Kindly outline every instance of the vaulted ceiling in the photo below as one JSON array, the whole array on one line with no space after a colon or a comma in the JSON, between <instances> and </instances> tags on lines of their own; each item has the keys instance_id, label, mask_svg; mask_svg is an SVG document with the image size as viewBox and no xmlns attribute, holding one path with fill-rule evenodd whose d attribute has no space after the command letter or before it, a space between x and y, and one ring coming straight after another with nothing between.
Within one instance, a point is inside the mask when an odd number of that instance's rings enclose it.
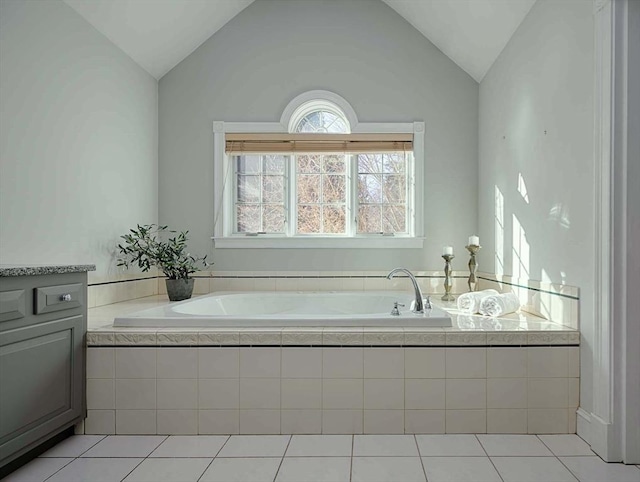
<instances>
[{"instance_id":1,"label":"vaulted ceiling","mask_svg":"<svg viewBox=\"0 0 640 482\"><path fill-rule=\"evenodd\" d=\"M255 0L63 0L158 80L245 8ZM408 21L445 54L476 80L480 82L524 18L536 0L382 0Z\"/></svg>"}]
</instances>

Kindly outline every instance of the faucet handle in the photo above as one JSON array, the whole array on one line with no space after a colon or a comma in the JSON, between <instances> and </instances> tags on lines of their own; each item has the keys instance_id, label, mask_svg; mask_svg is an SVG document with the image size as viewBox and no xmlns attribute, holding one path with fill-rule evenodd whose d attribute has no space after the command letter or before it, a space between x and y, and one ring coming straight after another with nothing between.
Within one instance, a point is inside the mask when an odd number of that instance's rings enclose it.
<instances>
[{"instance_id":1,"label":"faucet handle","mask_svg":"<svg viewBox=\"0 0 640 482\"><path fill-rule=\"evenodd\" d=\"M405 305L400 303L396 301L395 303L394 301L394 306L391 312L391 315L395 316L399 316L400 314L398 307L404 307Z\"/></svg>"},{"instance_id":2,"label":"faucet handle","mask_svg":"<svg viewBox=\"0 0 640 482\"><path fill-rule=\"evenodd\" d=\"M431 303L430 296L426 296L426 297L424 300L424 309L432 309L432 305Z\"/></svg>"}]
</instances>

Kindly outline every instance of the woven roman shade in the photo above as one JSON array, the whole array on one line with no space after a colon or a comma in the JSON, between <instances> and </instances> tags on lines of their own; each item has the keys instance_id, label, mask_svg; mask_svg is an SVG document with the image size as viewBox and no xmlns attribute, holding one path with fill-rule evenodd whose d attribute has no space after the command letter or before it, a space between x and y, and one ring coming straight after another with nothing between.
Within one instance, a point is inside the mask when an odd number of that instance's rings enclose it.
<instances>
[{"instance_id":1,"label":"woven roman shade","mask_svg":"<svg viewBox=\"0 0 640 482\"><path fill-rule=\"evenodd\" d=\"M315 153L372 153L408 151L413 151L413 134L401 133L367 134L289 134L267 133L227 133L225 137L225 152L231 154L254 153L292 153L296 152Z\"/></svg>"}]
</instances>

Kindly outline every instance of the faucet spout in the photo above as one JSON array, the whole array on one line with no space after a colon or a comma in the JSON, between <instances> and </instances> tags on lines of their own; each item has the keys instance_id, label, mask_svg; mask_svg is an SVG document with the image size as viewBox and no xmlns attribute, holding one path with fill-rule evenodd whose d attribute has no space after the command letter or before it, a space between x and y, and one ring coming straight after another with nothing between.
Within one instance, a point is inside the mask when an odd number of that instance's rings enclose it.
<instances>
[{"instance_id":1,"label":"faucet spout","mask_svg":"<svg viewBox=\"0 0 640 482\"><path fill-rule=\"evenodd\" d=\"M423 314L425 311L423 296L417 281L415 277L409 270L402 268L396 268L389 273L386 278L390 280L399 272L405 273L410 279L413 285L415 293L415 303L414 307L412 311L417 314Z\"/></svg>"}]
</instances>

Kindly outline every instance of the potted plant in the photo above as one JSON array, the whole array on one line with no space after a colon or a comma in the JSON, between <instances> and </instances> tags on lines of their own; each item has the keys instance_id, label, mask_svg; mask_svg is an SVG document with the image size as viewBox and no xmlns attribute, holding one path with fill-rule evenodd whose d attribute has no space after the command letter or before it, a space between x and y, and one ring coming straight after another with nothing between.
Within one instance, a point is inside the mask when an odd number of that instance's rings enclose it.
<instances>
[{"instance_id":1,"label":"potted plant","mask_svg":"<svg viewBox=\"0 0 640 482\"><path fill-rule=\"evenodd\" d=\"M168 237L175 232L166 226L152 224L148 225L137 225L137 229L131 229L129 233L121 236L125 243L117 245L122 256L117 265L128 267L135 263L145 272L149 271L153 265L157 267L166 275L167 293L170 301L179 301L191 298L193 290L194 279L189 276L198 270L199 263L205 268L211 265L206 262L206 257L195 257L185 251L188 231L183 231L172 237Z\"/></svg>"}]
</instances>

